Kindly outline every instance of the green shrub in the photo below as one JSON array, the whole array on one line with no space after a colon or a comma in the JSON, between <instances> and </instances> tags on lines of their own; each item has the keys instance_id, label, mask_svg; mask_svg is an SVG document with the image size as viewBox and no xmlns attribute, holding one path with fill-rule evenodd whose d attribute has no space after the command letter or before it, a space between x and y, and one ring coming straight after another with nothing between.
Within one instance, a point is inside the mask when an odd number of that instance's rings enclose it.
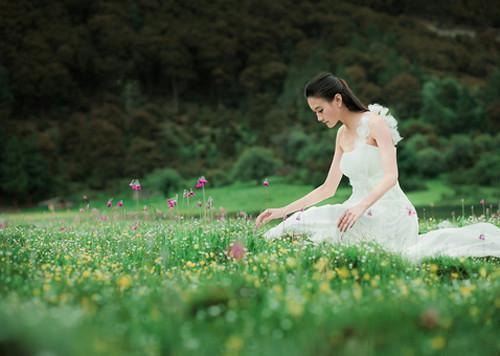
<instances>
[{"instance_id":1,"label":"green shrub","mask_svg":"<svg viewBox=\"0 0 500 356\"><path fill-rule=\"evenodd\" d=\"M444 167L444 159L442 153L436 149L432 147L428 147L420 150L416 152L416 159L418 163L417 168L418 172L424 177L431 178L436 176L443 171Z\"/></svg>"},{"instance_id":2,"label":"green shrub","mask_svg":"<svg viewBox=\"0 0 500 356\"><path fill-rule=\"evenodd\" d=\"M281 160L276 158L271 150L263 147L256 146L247 149L242 153L234 165L231 174L233 180L238 180L243 181L254 180L258 183L266 177L273 175L282 164Z\"/></svg>"},{"instance_id":3,"label":"green shrub","mask_svg":"<svg viewBox=\"0 0 500 356\"><path fill-rule=\"evenodd\" d=\"M144 185L146 188L161 192L166 196L171 195L180 189L184 186L184 180L182 176L174 169L170 168L163 168L161 169L157 169L153 171L144 178Z\"/></svg>"}]
</instances>

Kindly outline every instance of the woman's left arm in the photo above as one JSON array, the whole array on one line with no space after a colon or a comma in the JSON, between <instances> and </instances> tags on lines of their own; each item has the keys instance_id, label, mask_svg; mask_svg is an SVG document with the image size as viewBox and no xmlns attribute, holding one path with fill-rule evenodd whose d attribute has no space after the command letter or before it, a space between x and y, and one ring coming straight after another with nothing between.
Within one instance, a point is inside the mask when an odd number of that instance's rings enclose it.
<instances>
[{"instance_id":1,"label":"woman's left arm","mask_svg":"<svg viewBox=\"0 0 500 356\"><path fill-rule=\"evenodd\" d=\"M369 124L371 135L376 141L379 148L384 175L380 182L374 188L371 193L358 204L346 210L340 219L337 226L343 232L352 227L357 219L364 214L364 212L398 182L398 169L397 164L396 149L393 143L390 129L382 116L378 115L374 119L369 120Z\"/></svg>"}]
</instances>

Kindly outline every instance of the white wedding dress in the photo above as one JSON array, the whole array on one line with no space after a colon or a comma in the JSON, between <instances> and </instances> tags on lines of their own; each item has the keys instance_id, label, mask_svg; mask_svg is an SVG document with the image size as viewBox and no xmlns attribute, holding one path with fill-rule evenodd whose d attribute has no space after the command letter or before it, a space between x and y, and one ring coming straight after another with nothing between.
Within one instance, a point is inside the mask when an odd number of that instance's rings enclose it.
<instances>
[{"instance_id":1,"label":"white wedding dress","mask_svg":"<svg viewBox=\"0 0 500 356\"><path fill-rule=\"evenodd\" d=\"M500 257L500 228L490 223L481 222L462 227L447 227L420 234L417 214L415 208L403 191L398 183L390 189L361 216L350 229L341 234L337 226L337 222L346 209L355 205L371 192L384 175L378 148L366 142L369 132L369 112L375 112L384 117L391 131L394 145L402 139L397 129L397 120L388 113L388 109L378 104L372 104L367 107L371 110L363 115L356 131L357 137L353 151L343 153L340 165L341 172L348 177L352 188L352 193L346 201L340 204L328 204L321 206L315 206L294 213L264 233L265 238L271 240L289 233L306 234L311 242L317 244L322 242L352 244L364 241L375 241L391 252L399 253L411 261L417 262L426 257L441 255L456 257L476 257L493 256Z\"/></svg>"}]
</instances>

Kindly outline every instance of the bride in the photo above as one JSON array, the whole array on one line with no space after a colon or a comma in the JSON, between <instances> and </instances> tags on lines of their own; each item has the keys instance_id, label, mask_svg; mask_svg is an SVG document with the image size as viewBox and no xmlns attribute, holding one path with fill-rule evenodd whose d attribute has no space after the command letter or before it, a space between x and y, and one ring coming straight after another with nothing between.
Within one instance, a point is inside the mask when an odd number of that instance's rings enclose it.
<instances>
[{"instance_id":1,"label":"bride","mask_svg":"<svg viewBox=\"0 0 500 356\"><path fill-rule=\"evenodd\" d=\"M256 228L274 219L284 218L282 222L264 233L265 238L271 240L288 233L302 233L308 235L310 241L316 244L323 242L353 244L364 240L377 242L390 251L399 253L410 260L419 261L424 257L440 255L472 257L493 256L500 257L500 228L490 223L477 223L462 227L449 227L419 234L418 216L414 207L399 185L395 145L402 139L398 132L396 119L388 113L388 109L378 104L372 104L365 107L353 93L344 80L329 73L321 73L306 84L304 94L311 110L316 113L318 121L333 129L340 120L342 124L337 132L334 155L330 168L324 183L308 194L284 207L266 209L256 218ZM335 195L342 176L346 174L352 187L352 194L344 203L309 207Z\"/></svg>"}]
</instances>

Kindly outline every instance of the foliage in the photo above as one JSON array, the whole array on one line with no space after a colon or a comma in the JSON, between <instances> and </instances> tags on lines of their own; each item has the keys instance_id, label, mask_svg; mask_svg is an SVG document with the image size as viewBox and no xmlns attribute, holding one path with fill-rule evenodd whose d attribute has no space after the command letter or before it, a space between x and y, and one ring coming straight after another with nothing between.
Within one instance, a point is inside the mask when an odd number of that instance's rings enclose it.
<instances>
[{"instance_id":1,"label":"foliage","mask_svg":"<svg viewBox=\"0 0 500 356\"><path fill-rule=\"evenodd\" d=\"M235 163L232 169L232 174L233 180L245 181L246 180L255 180L258 185L263 179L274 174L277 168L282 164L281 160L276 159L272 151L266 148L258 146L254 146L243 151L243 152Z\"/></svg>"},{"instance_id":2,"label":"foliage","mask_svg":"<svg viewBox=\"0 0 500 356\"><path fill-rule=\"evenodd\" d=\"M156 169L149 173L144 179L144 184L147 189L151 189L153 191L157 191L161 192L164 196L169 197L173 195L177 191L183 187L184 183L184 179L175 169L171 168L164 168L162 169Z\"/></svg>"}]
</instances>

